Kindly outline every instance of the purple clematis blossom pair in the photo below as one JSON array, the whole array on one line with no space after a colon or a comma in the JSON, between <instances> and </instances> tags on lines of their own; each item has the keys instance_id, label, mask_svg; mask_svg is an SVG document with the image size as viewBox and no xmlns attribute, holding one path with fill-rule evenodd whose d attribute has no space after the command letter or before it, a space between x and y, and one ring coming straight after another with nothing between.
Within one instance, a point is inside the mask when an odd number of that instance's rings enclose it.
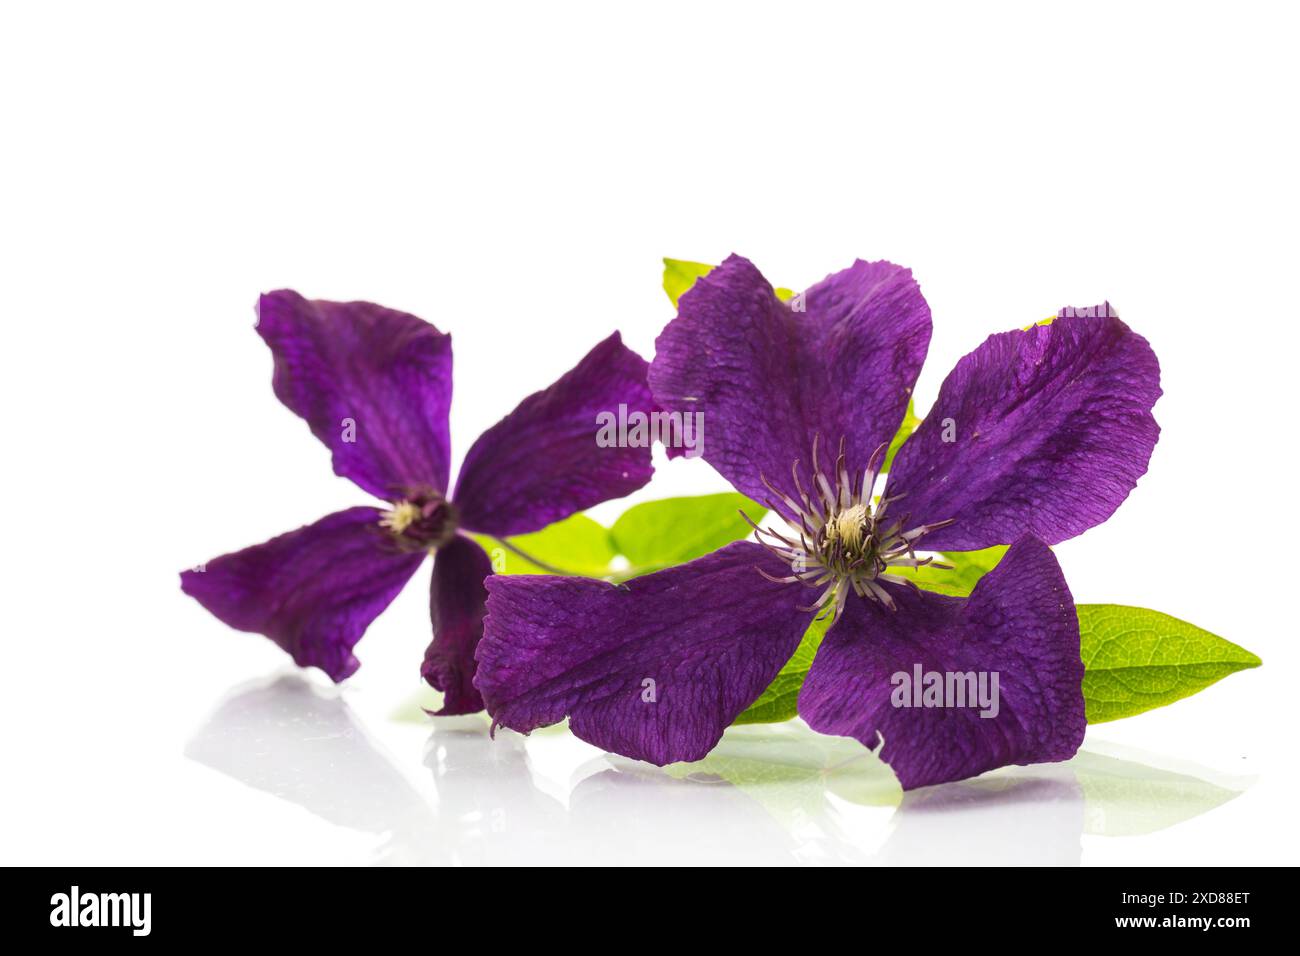
<instances>
[{"instance_id":1,"label":"purple clematis blossom pair","mask_svg":"<svg viewBox=\"0 0 1300 956\"><path fill-rule=\"evenodd\" d=\"M991 336L951 370L929 415L897 452L881 497L872 494L884 449L901 422L932 335L930 310L909 270L884 262L857 262L786 304L750 262L734 255L681 296L678 317L660 334L648 381L659 408L704 413L711 435L702 455L740 491L769 505L789 526L617 587L599 581L538 576L492 577L475 682L495 723L523 732L569 717L573 733L597 746L657 764L703 758L727 726L762 693L792 655L816 612L835 616L799 695L799 713L812 728L875 746L906 789L963 778L1000 766L1068 759L1086 730L1078 623L1071 595L1049 546L1081 533L1111 515L1145 471L1159 432L1150 410L1160 394L1158 361L1146 341L1106 310L1099 316L1064 310L1052 323ZM964 599L918 590L895 570L929 563L916 550L972 550L1010 544L1002 562ZM945 675L997 674L1001 701L994 717L973 706L903 707L894 696L896 675L919 672Z\"/></svg>"},{"instance_id":2,"label":"purple clematis blossom pair","mask_svg":"<svg viewBox=\"0 0 1300 956\"><path fill-rule=\"evenodd\" d=\"M594 437L596 414L620 406L651 412L646 361L622 344L616 331L550 387L532 395L477 439L464 459L453 494L449 494L452 337L413 315L362 302L310 301L289 290L260 297L258 331L274 353L273 391L332 452L334 471L389 504L386 509L357 506L182 574L182 589L229 626L269 636L301 666L316 666L339 682L359 668L352 650L371 622L387 607L429 554L435 554L430 603L434 634L422 667L423 678L446 695L440 715L481 711L483 702L472 682L491 561L464 530L501 538L531 532L600 502L625 495L644 485L653 474L649 447L599 448Z\"/></svg>"}]
</instances>

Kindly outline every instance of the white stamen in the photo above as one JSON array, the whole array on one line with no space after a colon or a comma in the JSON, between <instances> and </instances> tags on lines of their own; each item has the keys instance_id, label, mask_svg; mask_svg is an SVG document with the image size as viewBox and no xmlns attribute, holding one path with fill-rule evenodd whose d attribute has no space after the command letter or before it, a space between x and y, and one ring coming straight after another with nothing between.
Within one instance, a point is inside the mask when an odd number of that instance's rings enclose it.
<instances>
[{"instance_id":1,"label":"white stamen","mask_svg":"<svg viewBox=\"0 0 1300 956\"><path fill-rule=\"evenodd\" d=\"M393 507L382 512L379 523L383 527L396 534L400 534L404 531L421 516L421 509L415 504L409 501L404 500L396 503Z\"/></svg>"},{"instance_id":2,"label":"white stamen","mask_svg":"<svg viewBox=\"0 0 1300 956\"><path fill-rule=\"evenodd\" d=\"M912 581L887 573L891 570L927 566L946 568L929 557L916 557L915 543L927 534L951 523L945 520L903 530L903 519L885 526L882 521L887 506L899 496L872 501L882 446L874 452L857 488L845 465L843 442L830 479L818 465L819 437L813 444L812 496L804 490L796 461L791 472L799 503L763 478L763 483L786 510L774 508L792 529L784 534L754 525L756 540L791 566L793 574L779 579L759 570L769 580L815 587L827 586L809 610L838 617L850 592L894 610L896 602L884 583L911 585Z\"/></svg>"}]
</instances>

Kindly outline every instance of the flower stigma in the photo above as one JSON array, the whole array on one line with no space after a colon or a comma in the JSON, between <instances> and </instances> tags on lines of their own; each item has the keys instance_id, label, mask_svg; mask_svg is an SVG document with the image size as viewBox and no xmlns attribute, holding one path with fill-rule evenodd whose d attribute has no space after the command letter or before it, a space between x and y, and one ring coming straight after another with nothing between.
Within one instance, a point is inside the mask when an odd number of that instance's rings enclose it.
<instances>
[{"instance_id":1,"label":"flower stigma","mask_svg":"<svg viewBox=\"0 0 1300 956\"><path fill-rule=\"evenodd\" d=\"M755 540L791 566L791 575L779 578L757 569L767 579L776 583L799 583L822 591L815 603L801 610L818 611L818 616L839 615L850 592L895 610L895 602L882 583L886 581L916 587L912 580L889 572L896 568L930 567L952 569L931 556L918 557L914 547L926 534L953 523L950 519L905 529L909 516L887 517L890 505L902 496L874 500L873 491L886 445L878 446L860 477L848 474L842 439L832 478L823 473L819 461L819 436L814 437L812 454L812 492L806 491L799 477L799 461L793 462L792 475L797 501L778 489L763 475L762 482L784 507L762 502L782 517L789 528L783 532L759 527L741 512L755 532Z\"/></svg>"}]
</instances>

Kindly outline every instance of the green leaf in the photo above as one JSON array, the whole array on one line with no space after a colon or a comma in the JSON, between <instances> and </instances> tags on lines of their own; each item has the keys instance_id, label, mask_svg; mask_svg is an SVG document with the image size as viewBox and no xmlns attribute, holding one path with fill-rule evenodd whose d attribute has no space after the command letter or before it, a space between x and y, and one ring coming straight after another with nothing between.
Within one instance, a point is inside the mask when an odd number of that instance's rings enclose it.
<instances>
[{"instance_id":1,"label":"green leaf","mask_svg":"<svg viewBox=\"0 0 1300 956\"><path fill-rule=\"evenodd\" d=\"M510 538L507 543L537 561L569 574L622 581L639 575L689 561L746 536L751 529L738 513L742 508L757 524L766 514L765 509L738 492L710 495L681 497L643 503L628 509L610 529L580 513L534 533ZM499 540L486 535L472 535L487 552L497 574L541 574L553 572L511 550Z\"/></svg>"},{"instance_id":2,"label":"green leaf","mask_svg":"<svg viewBox=\"0 0 1300 956\"><path fill-rule=\"evenodd\" d=\"M897 452L920 424L922 420L915 415L914 402L909 398L904 419L890 444L880 471L887 472L890 468Z\"/></svg>"},{"instance_id":3,"label":"green leaf","mask_svg":"<svg viewBox=\"0 0 1300 956\"><path fill-rule=\"evenodd\" d=\"M674 307L677 307L681 295L688 291L697 279L711 271L715 266L697 262L673 259L664 257L663 287ZM778 286L774 291L778 298L788 302L795 294L792 290Z\"/></svg>"},{"instance_id":4,"label":"green leaf","mask_svg":"<svg viewBox=\"0 0 1300 956\"><path fill-rule=\"evenodd\" d=\"M790 720L797 715L797 698L800 690L831 621L828 617L813 620L803 637L794 654L759 698L737 717L733 724L773 723Z\"/></svg>"},{"instance_id":5,"label":"green leaf","mask_svg":"<svg viewBox=\"0 0 1300 956\"><path fill-rule=\"evenodd\" d=\"M664 499L635 505L618 518L610 530L610 539L614 550L626 556L633 566L665 567L690 561L746 536L751 529L738 512L742 510L757 524L766 513L765 509L744 495L732 492L710 495Z\"/></svg>"},{"instance_id":6,"label":"green leaf","mask_svg":"<svg viewBox=\"0 0 1300 956\"><path fill-rule=\"evenodd\" d=\"M681 295L693 285L696 279L708 273L714 267L709 264L664 258L663 288L675 308Z\"/></svg>"},{"instance_id":7,"label":"green leaf","mask_svg":"<svg viewBox=\"0 0 1300 956\"><path fill-rule=\"evenodd\" d=\"M536 532L510 538L509 542L525 553L556 568L576 575L603 577L611 573L611 565L616 555L607 528L583 514L577 514ZM486 535L472 535L488 554L497 574L541 574L550 572L512 552L496 539Z\"/></svg>"},{"instance_id":8,"label":"green leaf","mask_svg":"<svg viewBox=\"0 0 1300 956\"><path fill-rule=\"evenodd\" d=\"M1247 650L1198 627L1157 611L1127 606L1078 604L1081 639L1081 653L1086 669L1083 688L1089 723L1098 723L1130 716L1188 697L1234 672L1259 666L1262 660Z\"/></svg>"}]
</instances>

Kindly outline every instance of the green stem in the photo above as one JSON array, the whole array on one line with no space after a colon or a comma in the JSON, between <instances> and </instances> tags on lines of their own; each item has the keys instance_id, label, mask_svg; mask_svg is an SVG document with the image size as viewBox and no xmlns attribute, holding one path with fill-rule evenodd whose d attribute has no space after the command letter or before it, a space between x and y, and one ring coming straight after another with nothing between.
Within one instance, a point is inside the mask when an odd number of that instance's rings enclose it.
<instances>
[{"instance_id":1,"label":"green stem","mask_svg":"<svg viewBox=\"0 0 1300 956\"><path fill-rule=\"evenodd\" d=\"M519 557L550 573L562 576L584 577L585 575L555 567L525 552L506 539L490 535L491 539Z\"/></svg>"}]
</instances>

